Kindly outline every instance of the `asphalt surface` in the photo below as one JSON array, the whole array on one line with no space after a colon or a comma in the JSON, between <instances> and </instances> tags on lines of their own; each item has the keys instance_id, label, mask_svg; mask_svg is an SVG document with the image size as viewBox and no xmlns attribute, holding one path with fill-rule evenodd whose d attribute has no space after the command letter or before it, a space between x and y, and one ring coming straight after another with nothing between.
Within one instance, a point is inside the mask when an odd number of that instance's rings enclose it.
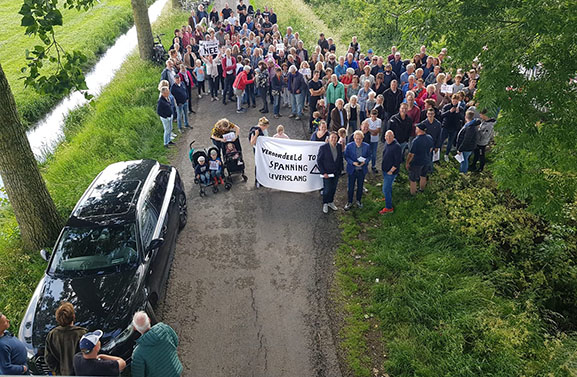
<instances>
[{"instance_id":1,"label":"asphalt surface","mask_svg":"<svg viewBox=\"0 0 577 377\"><path fill-rule=\"evenodd\" d=\"M333 255L338 239L338 224L334 213L322 214L322 203L319 193L301 194L275 191L265 188L256 189L254 185L254 155L248 140L248 132L261 116L258 106L244 114L236 114L234 102L225 106L206 97L194 100L196 113L189 118L194 129L183 134L178 141L171 161L179 170L186 186L189 220L179 237L164 303L159 310L160 318L175 328L180 340L179 353L184 366L184 376L212 377L217 376L273 376L278 377L341 376L329 317L327 313L329 280L332 274ZM215 195L208 189L206 197L200 197L198 187L193 182L193 169L188 158L188 144L196 139L195 148L212 146L209 136L214 123L224 116L239 126L248 182L243 184L240 176L235 177L235 183L230 191L221 190ZM279 124L283 124L288 135L294 139L308 139L307 122L288 119L289 109L282 109L283 118L273 120L272 113L266 114L271 122L270 133L271 137Z\"/></svg>"}]
</instances>

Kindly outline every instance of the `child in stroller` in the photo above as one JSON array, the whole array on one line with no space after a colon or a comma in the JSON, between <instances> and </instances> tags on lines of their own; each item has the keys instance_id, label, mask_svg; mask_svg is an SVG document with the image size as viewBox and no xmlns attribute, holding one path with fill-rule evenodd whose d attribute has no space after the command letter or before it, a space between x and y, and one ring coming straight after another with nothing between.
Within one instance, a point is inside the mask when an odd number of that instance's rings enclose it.
<instances>
[{"instance_id":1,"label":"child in stroller","mask_svg":"<svg viewBox=\"0 0 577 377\"><path fill-rule=\"evenodd\" d=\"M243 159L242 152L239 146L240 142L238 139L233 142L229 142L223 143L224 166L226 171L226 178L225 189L229 189L232 187L233 181L232 175L236 174L241 174L244 182L248 179L244 172L245 166Z\"/></svg>"},{"instance_id":2,"label":"child in stroller","mask_svg":"<svg viewBox=\"0 0 577 377\"><path fill-rule=\"evenodd\" d=\"M194 175L195 177L194 181L199 187L199 194L201 197L206 195L205 189L208 187L212 187L213 194L219 192L218 184L218 180L212 179L211 175L209 155L214 151L219 155L217 147L211 147L207 150L203 149L199 149L195 150L193 147L194 141L190 144L189 157L195 172Z\"/></svg>"}]
</instances>

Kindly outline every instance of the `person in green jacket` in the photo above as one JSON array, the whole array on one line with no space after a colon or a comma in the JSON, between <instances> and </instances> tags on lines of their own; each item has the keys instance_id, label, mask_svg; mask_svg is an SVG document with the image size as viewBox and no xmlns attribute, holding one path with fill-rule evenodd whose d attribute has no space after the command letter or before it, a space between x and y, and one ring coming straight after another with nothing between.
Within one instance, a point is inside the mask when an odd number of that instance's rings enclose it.
<instances>
[{"instance_id":1,"label":"person in green jacket","mask_svg":"<svg viewBox=\"0 0 577 377\"><path fill-rule=\"evenodd\" d=\"M345 90L344 86L338 79L337 75L333 74L331 77L331 82L327 85L326 94L326 100L328 107L328 115L327 124L330 124L331 111L335 108L337 99L345 100Z\"/></svg>"},{"instance_id":2,"label":"person in green jacket","mask_svg":"<svg viewBox=\"0 0 577 377\"><path fill-rule=\"evenodd\" d=\"M131 371L133 377L176 377L181 375L183 368L177 354L178 336L170 326L160 322L151 327L149 316L144 312L141 311L134 314L132 323L135 330L142 334L136 341L136 347L133 353Z\"/></svg>"}]
</instances>

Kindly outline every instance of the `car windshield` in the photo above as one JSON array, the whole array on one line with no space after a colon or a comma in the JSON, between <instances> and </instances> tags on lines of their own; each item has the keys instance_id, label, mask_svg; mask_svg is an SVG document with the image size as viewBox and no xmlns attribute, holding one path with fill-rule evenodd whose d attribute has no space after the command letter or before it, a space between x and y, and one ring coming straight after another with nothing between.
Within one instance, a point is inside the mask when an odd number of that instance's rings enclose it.
<instances>
[{"instance_id":1,"label":"car windshield","mask_svg":"<svg viewBox=\"0 0 577 377\"><path fill-rule=\"evenodd\" d=\"M66 227L56 248L50 271L55 274L72 275L83 275L116 272L133 266L138 260L135 229L134 224L123 224L123 225L99 227Z\"/></svg>"}]
</instances>

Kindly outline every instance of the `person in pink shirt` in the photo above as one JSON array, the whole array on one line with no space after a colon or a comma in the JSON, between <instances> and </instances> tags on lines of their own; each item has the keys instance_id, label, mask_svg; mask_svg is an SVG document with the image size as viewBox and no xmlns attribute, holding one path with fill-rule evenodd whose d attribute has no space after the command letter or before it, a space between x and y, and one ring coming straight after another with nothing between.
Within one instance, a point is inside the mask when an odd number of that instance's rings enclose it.
<instances>
[{"instance_id":1,"label":"person in pink shirt","mask_svg":"<svg viewBox=\"0 0 577 377\"><path fill-rule=\"evenodd\" d=\"M283 125L279 125L277 128L277 133L272 137L275 138L290 139L290 138L284 131L284 127Z\"/></svg>"}]
</instances>

